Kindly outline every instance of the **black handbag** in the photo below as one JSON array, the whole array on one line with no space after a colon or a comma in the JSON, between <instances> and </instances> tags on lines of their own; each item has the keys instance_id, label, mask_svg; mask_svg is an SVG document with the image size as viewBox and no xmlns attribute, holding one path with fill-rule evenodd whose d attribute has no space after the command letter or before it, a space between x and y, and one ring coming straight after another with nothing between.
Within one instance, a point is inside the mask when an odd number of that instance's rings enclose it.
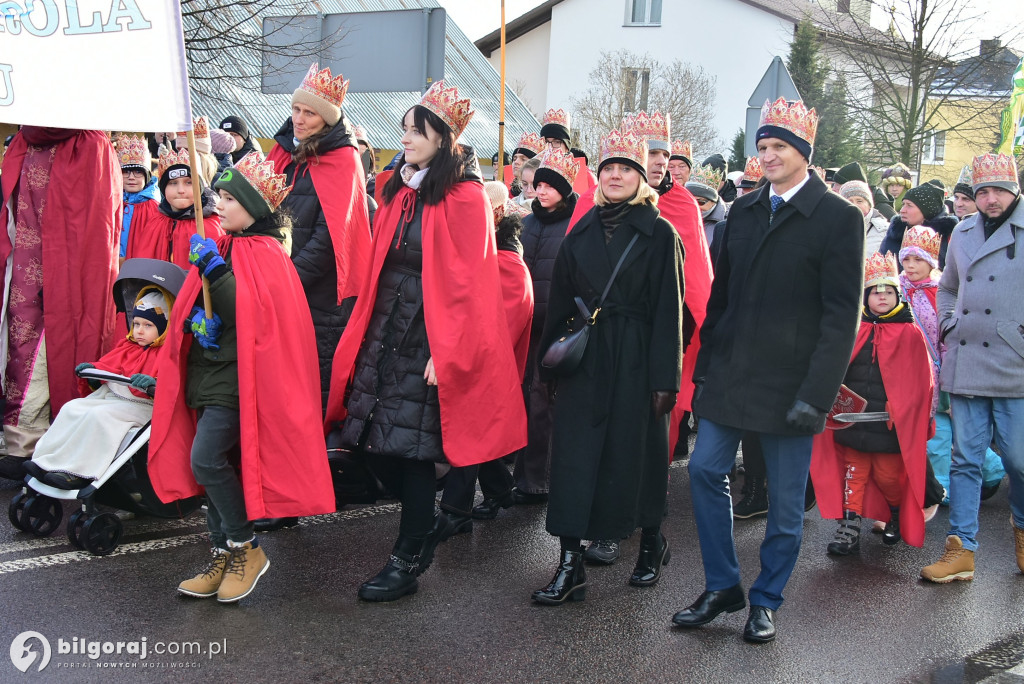
<instances>
[{"instance_id":1,"label":"black handbag","mask_svg":"<svg viewBox=\"0 0 1024 684\"><path fill-rule=\"evenodd\" d=\"M589 337L591 328L594 324L615 279L627 255L639 237L638 232L633 237L620 257L610 277L594 311L590 312L580 297L574 298L580 313L581 326L576 330L571 329L553 342L546 351L541 361L542 367L558 375L567 376L575 372L581 363Z\"/></svg>"}]
</instances>

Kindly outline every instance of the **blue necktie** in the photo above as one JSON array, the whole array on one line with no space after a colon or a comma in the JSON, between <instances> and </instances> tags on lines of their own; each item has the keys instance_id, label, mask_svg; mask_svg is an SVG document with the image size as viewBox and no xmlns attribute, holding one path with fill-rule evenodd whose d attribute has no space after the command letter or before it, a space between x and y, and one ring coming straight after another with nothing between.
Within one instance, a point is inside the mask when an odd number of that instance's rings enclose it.
<instances>
[{"instance_id":1,"label":"blue necktie","mask_svg":"<svg viewBox=\"0 0 1024 684\"><path fill-rule=\"evenodd\" d=\"M770 196L771 210L772 214L775 214L782 205L785 204L785 200L780 196L774 195Z\"/></svg>"}]
</instances>

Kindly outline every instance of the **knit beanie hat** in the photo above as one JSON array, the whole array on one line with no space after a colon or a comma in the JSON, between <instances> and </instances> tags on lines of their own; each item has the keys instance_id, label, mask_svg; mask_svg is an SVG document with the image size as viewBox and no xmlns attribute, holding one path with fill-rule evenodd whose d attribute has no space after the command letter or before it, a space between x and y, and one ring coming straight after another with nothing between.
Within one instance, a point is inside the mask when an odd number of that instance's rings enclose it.
<instances>
[{"instance_id":1,"label":"knit beanie hat","mask_svg":"<svg viewBox=\"0 0 1024 684\"><path fill-rule=\"evenodd\" d=\"M249 130L245 122L240 117L232 115L223 119L219 126L220 129L228 132L237 134L244 139L248 139L250 134Z\"/></svg>"},{"instance_id":2,"label":"knit beanie hat","mask_svg":"<svg viewBox=\"0 0 1024 684\"><path fill-rule=\"evenodd\" d=\"M192 176L188 151L184 149L175 152L161 145L158 161L158 185L161 195L165 194L168 183L172 180L179 178Z\"/></svg>"},{"instance_id":3,"label":"knit beanie hat","mask_svg":"<svg viewBox=\"0 0 1024 684\"><path fill-rule=\"evenodd\" d=\"M709 166L719 172L724 179L728 172L728 165L723 155L716 153L708 157L702 162L701 166Z\"/></svg>"},{"instance_id":4,"label":"knit beanie hat","mask_svg":"<svg viewBox=\"0 0 1024 684\"><path fill-rule=\"evenodd\" d=\"M944 205L944 195L943 190L930 183L925 183L910 189L906 192L903 199L911 202L919 208L924 216L925 220L930 220L942 212Z\"/></svg>"},{"instance_id":5,"label":"knit beanie hat","mask_svg":"<svg viewBox=\"0 0 1024 684\"><path fill-rule=\"evenodd\" d=\"M871 190L867 183L859 180L851 180L844 183L841 187L839 193L842 197L849 199L854 196L863 198L874 208L874 202Z\"/></svg>"},{"instance_id":6,"label":"knit beanie hat","mask_svg":"<svg viewBox=\"0 0 1024 684\"><path fill-rule=\"evenodd\" d=\"M226 132L221 129L210 129L211 152L214 154L228 154L234 151L235 145L235 140Z\"/></svg>"},{"instance_id":7,"label":"knit beanie hat","mask_svg":"<svg viewBox=\"0 0 1024 684\"><path fill-rule=\"evenodd\" d=\"M301 104L313 110L322 117L328 126L335 126L341 118L341 107L348 89L349 83L342 75L333 78L330 68L318 69L318 63L313 63L299 87L293 93L292 105Z\"/></svg>"},{"instance_id":8,"label":"knit beanie hat","mask_svg":"<svg viewBox=\"0 0 1024 684\"><path fill-rule=\"evenodd\" d=\"M841 185L844 185L851 181L860 181L867 184L867 177L861 165L857 162L852 162L839 168L835 173L834 178L834 182Z\"/></svg>"},{"instance_id":9,"label":"knit beanie hat","mask_svg":"<svg viewBox=\"0 0 1024 684\"><path fill-rule=\"evenodd\" d=\"M154 344L162 343L162 338L167 328L168 318L173 301L173 297L163 289L151 284L143 288L138 294L131 314L132 318L142 318L154 324L158 330L159 338Z\"/></svg>"},{"instance_id":10,"label":"knit beanie hat","mask_svg":"<svg viewBox=\"0 0 1024 684\"><path fill-rule=\"evenodd\" d=\"M883 169L881 176L881 185L887 192L889 184L900 184L905 190L909 190L912 186L910 169L905 165L901 163L897 163L891 167Z\"/></svg>"}]
</instances>

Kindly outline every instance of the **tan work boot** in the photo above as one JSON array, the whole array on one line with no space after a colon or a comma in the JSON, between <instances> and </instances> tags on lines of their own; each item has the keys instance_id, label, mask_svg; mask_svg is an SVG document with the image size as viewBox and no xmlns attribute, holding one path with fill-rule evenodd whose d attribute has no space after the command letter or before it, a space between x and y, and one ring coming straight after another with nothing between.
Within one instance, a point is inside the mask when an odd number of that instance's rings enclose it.
<instances>
[{"instance_id":1,"label":"tan work boot","mask_svg":"<svg viewBox=\"0 0 1024 684\"><path fill-rule=\"evenodd\" d=\"M1011 525L1014 531L1015 545L1016 560L1019 570L1024 574L1024 530L1015 526L1011 515Z\"/></svg>"},{"instance_id":2,"label":"tan work boot","mask_svg":"<svg viewBox=\"0 0 1024 684\"><path fill-rule=\"evenodd\" d=\"M944 554L937 562L922 569L920 574L922 578L935 583L947 583L957 580L969 581L973 579L974 573L974 552L964 549L960 538L955 535L949 535L946 541Z\"/></svg>"},{"instance_id":3,"label":"tan work boot","mask_svg":"<svg viewBox=\"0 0 1024 684\"><path fill-rule=\"evenodd\" d=\"M179 592L186 595L199 598L205 598L213 596L218 593L231 553L226 549L211 548L212 557L206 568L193 578L182 582L178 587Z\"/></svg>"},{"instance_id":4,"label":"tan work boot","mask_svg":"<svg viewBox=\"0 0 1024 684\"><path fill-rule=\"evenodd\" d=\"M231 556L222 581L217 592L218 601L225 603L235 602L243 598L252 592L261 576L269 569L270 561L254 539L239 546L229 542Z\"/></svg>"}]
</instances>

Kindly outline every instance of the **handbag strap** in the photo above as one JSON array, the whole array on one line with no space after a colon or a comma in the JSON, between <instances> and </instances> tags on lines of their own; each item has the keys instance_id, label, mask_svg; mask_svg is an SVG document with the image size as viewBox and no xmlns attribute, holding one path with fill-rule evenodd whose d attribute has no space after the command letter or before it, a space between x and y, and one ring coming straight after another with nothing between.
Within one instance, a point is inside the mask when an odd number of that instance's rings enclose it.
<instances>
[{"instance_id":1,"label":"handbag strap","mask_svg":"<svg viewBox=\"0 0 1024 684\"><path fill-rule=\"evenodd\" d=\"M621 268L628 254L638 239L640 233L635 233L623 252L614 268L603 292L593 313L591 314L580 297L575 298L577 306L586 318L589 325L594 325L597 316L600 311Z\"/></svg>"}]
</instances>

